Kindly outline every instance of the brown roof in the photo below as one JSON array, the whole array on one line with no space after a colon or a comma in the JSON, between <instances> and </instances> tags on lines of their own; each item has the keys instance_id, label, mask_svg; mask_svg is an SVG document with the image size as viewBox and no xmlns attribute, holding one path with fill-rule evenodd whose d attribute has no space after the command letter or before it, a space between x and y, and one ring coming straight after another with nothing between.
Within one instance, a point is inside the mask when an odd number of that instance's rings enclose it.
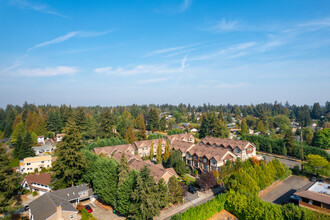
<instances>
[{"instance_id":1,"label":"brown roof","mask_svg":"<svg viewBox=\"0 0 330 220\"><path fill-rule=\"evenodd\" d=\"M103 151L111 155L111 154L116 152L117 151L125 152L125 153L129 151L134 150L133 146L130 144L126 144L124 145L108 146L95 148L93 149L96 154L99 154Z\"/></svg>"},{"instance_id":2,"label":"brown roof","mask_svg":"<svg viewBox=\"0 0 330 220\"><path fill-rule=\"evenodd\" d=\"M158 146L159 139L153 139L151 140L145 140L139 141L135 141L134 144L136 148L141 148L146 147L144 146L150 147L153 142L154 146ZM160 139L162 144L164 145L166 144L166 140L167 139L163 138L161 139Z\"/></svg>"},{"instance_id":3,"label":"brown roof","mask_svg":"<svg viewBox=\"0 0 330 220\"><path fill-rule=\"evenodd\" d=\"M179 134L169 135L167 136L170 142L172 142L176 140L181 140L185 139L189 140L187 139L193 139L194 141L194 136L190 133L186 133L184 134Z\"/></svg>"},{"instance_id":4,"label":"brown roof","mask_svg":"<svg viewBox=\"0 0 330 220\"><path fill-rule=\"evenodd\" d=\"M241 140L227 139L212 137L206 137L201 141L206 145L212 145L216 144L218 146L222 146L225 148L229 148L233 149L236 147L237 147L241 150L244 150L249 144L252 145L250 142Z\"/></svg>"},{"instance_id":5,"label":"brown roof","mask_svg":"<svg viewBox=\"0 0 330 220\"><path fill-rule=\"evenodd\" d=\"M190 142L187 142L179 140L176 140L171 143L171 148L176 150L180 150L183 154L184 153L188 150L190 150L193 146L194 148L195 144Z\"/></svg>"},{"instance_id":6,"label":"brown roof","mask_svg":"<svg viewBox=\"0 0 330 220\"><path fill-rule=\"evenodd\" d=\"M173 168L165 169L161 167L151 163L145 161L134 159L133 159L129 161L129 166L131 170L134 169L138 171L140 171L143 167L147 166L150 170L150 175L154 177L155 182L158 183L158 182L167 172L174 176L178 177L176 173Z\"/></svg>"},{"instance_id":7,"label":"brown roof","mask_svg":"<svg viewBox=\"0 0 330 220\"><path fill-rule=\"evenodd\" d=\"M44 185L49 186L51 182L51 175L47 173L37 173L35 174L28 174L25 178L25 179L27 182L29 186L33 183L38 183Z\"/></svg>"},{"instance_id":8,"label":"brown roof","mask_svg":"<svg viewBox=\"0 0 330 220\"><path fill-rule=\"evenodd\" d=\"M205 156L209 159L213 158L217 161L220 161L227 153L233 155L231 156L236 157L228 150L230 149L226 149L217 147L210 146L208 145L198 144L190 150L189 149L189 154L192 155L196 154L198 157L202 157Z\"/></svg>"},{"instance_id":9,"label":"brown roof","mask_svg":"<svg viewBox=\"0 0 330 220\"><path fill-rule=\"evenodd\" d=\"M325 194L309 190L314 184L318 184L318 182L310 182L304 186L296 192L293 194L304 198L310 199L316 201L320 201L318 202L324 203L329 205L330 203L330 195Z\"/></svg>"},{"instance_id":10,"label":"brown roof","mask_svg":"<svg viewBox=\"0 0 330 220\"><path fill-rule=\"evenodd\" d=\"M49 155L44 155L46 156L42 156L30 157L24 158L24 163L38 162L47 160L51 160L53 158Z\"/></svg>"}]
</instances>

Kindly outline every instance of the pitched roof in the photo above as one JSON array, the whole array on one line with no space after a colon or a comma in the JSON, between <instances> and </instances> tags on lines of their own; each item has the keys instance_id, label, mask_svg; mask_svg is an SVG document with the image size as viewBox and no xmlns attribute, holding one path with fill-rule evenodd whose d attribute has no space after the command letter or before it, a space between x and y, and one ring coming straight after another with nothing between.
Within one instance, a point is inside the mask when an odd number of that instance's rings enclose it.
<instances>
[{"instance_id":1,"label":"pitched roof","mask_svg":"<svg viewBox=\"0 0 330 220\"><path fill-rule=\"evenodd\" d=\"M165 169L164 168L148 162L140 160L134 159L128 162L128 163L131 170L134 169L138 171L140 171L143 167L147 166L150 170L150 175L154 177L155 182L158 183L158 182L166 173L170 173L170 174L175 176L178 177L174 169L173 168Z\"/></svg>"},{"instance_id":2,"label":"pitched roof","mask_svg":"<svg viewBox=\"0 0 330 220\"><path fill-rule=\"evenodd\" d=\"M27 180L28 185L31 185L33 183L38 183L44 185L49 186L51 182L51 175L47 173L37 173L35 174L29 174L26 176L25 177L26 182Z\"/></svg>"},{"instance_id":3,"label":"pitched roof","mask_svg":"<svg viewBox=\"0 0 330 220\"><path fill-rule=\"evenodd\" d=\"M50 155L44 155L46 156L42 156L30 157L24 158L24 163L38 162L41 161L50 160L52 159Z\"/></svg>"},{"instance_id":4,"label":"pitched roof","mask_svg":"<svg viewBox=\"0 0 330 220\"><path fill-rule=\"evenodd\" d=\"M190 150L189 149L189 154L192 155L196 154L198 157L202 157L205 156L209 159L213 158L218 161L222 160L225 155L228 154L229 154L235 158L235 155L230 152L229 149L225 149L223 148L206 145L200 143L200 144L197 145Z\"/></svg>"},{"instance_id":5,"label":"pitched roof","mask_svg":"<svg viewBox=\"0 0 330 220\"><path fill-rule=\"evenodd\" d=\"M171 144L171 148L177 150L182 150L180 151L184 153L186 152L191 149L191 148L195 146L195 144L190 142L186 142L181 140L174 140Z\"/></svg>"},{"instance_id":6,"label":"pitched roof","mask_svg":"<svg viewBox=\"0 0 330 220\"><path fill-rule=\"evenodd\" d=\"M114 151L128 152L129 151L134 150L134 147L130 144L125 144L123 145L109 146L94 148L93 150L96 154L100 154L103 151L110 154L115 153Z\"/></svg>"},{"instance_id":7,"label":"pitched roof","mask_svg":"<svg viewBox=\"0 0 330 220\"><path fill-rule=\"evenodd\" d=\"M217 146L221 146L221 145L225 148L229 148L233 149L236 147L237 147L241 150L244 150L249 144L253 146L249 141L237 140L232 139L228 139L213 137L206 137L201 141L206 145L212 145L216 144Z\"/></svg>"},{"instance_id":8,"label":"pitched roof","mask_svg":"<svg viewBox=\"0 0 330 220\"><path fill-rule=\"evenodd\" d=\"M153 139L152 140L148 140L136 141L135 140L134 145L137 149L145 147L145 146L150 147L153 142L154 146L158 146L159 139ZM166 144L166 140L165 138L161 138L160 141L161 139L161 143L165 145Z\"/></svg>"},{"instance_id":9,"label":"pitched roof","mask_svg":"<svg viewBox=\"0 0 330 220\"><path fill-rule=\"evenodd\" d=\"M329 205L330 203L330 198L329 191L330 184L317 182L310 182L304 186L296 192L293 194L295 195L324 203Z\"/></svg>"},{"instance_id":10,"label":"pitched roof","mask_svg":"<svg viewBox=\"0 0 330 220\"><path fill-rule=\"evenodd\" d=\"M74 186L60 190L56 191L52 191L51 194L55 195L61 198L65 199L69 201L74 200L80 197L79 194L79 192L84 191L89 191L89 195L93 194L92 193L92 189L87 186L89 185L85 184L80 184L82 185Z\"/></svg>"},{"instance_id":11,"label":"pitched roof","mask_svg":"<svg viewBox=\"0 0 330 220\"><path fill-rule=\"evenodd\" d=\"M188 140L190 139L194 140L194 136L190 133L186 133L182 134L178 134L170 135L167 136L170 142L172 142L176 140L184 140L184 139Z\"/></svg>"}]
</instances>

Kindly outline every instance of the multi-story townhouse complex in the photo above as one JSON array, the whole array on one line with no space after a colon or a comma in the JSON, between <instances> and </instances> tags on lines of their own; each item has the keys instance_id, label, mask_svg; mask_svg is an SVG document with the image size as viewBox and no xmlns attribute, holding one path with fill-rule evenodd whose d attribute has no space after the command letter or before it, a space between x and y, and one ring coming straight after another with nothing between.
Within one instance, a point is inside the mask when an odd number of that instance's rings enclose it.
<instances>
[{"instance_id":1,"label":"multi-story townhouse complex","mask_svg":"<svg viewBox=\"0 0 330 220\"><path fill-rule=\"evenodd\" d=\"M152 145L154 149L154 157L156 154L156 150L159 143L159 140L157 139L152 139L154 140L149 140L135 141L133 144L135 148L136 153L141 157L150 156L150 151ZM164 138L163 138L161 139L160 140L162 149L162 153L166 152L165 151L166 141L168 141Z\"/></svg>"},{"instance_id":2,"label":"multi-story townhouse complex","mask_svg":"<svg viewBox=\"0 0 330 220\"><path fill-rule=\"evenodd\" d=\"M22 163L20 163L20 172L23 173L31 173L35 171L36 168L40 172L42 167L49 168L52 166L52 158L50 155L46 155L44 156L28 157L24 159Z\"/></svg>"}]
</instances>

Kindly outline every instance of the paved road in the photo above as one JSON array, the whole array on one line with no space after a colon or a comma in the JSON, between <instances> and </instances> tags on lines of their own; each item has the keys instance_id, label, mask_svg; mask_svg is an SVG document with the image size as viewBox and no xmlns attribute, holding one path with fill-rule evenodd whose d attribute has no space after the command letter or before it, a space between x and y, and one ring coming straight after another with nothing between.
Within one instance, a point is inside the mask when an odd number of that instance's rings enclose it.
<instances>
[{"instance_id":1,"label":"paved road","mask_svg":"<svg viewBox=\"0 0 330 220\"><path fill-rule=\"evenodd\" d=\"M268 162L276 158L280 160L279 161L286 165L288 168L292 168L296 165L298 165L300 168L301 164L301 163L295 160L281 158L273 156L266 155L262 153L260 153L260 156L262 156L266 158L266 162Z\"/></svg>"},{"instance_id":2,"label":"paved road","mask_svg":"<svg viewBox=\"0 0 330 220\"><path fill-rule=\"evenodd\" d=\"M299 189L308 183L309 183L309 180L304 177L296 176L290 176L290 177L286 179L262 197L263 200L273 203L277 204L281 204L289 200L291 195L292 195Z\"/></svg>"}]
</instances>

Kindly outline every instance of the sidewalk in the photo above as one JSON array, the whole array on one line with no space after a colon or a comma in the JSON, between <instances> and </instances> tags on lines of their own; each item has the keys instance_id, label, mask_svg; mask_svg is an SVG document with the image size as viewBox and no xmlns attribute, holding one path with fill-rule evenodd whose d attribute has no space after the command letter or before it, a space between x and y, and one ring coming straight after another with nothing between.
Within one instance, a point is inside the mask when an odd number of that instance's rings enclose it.
<instances>
[{"instance_id":1,"label":"sidewalk","mask_svg":"<svg viewBox=\"0 0 330 220\"><path fill-rule=\"evenodd\" d=\"M210 200L216 197L216 195L220 193L222 188L217 188L213 190L215 191L210 190L203 192L200 193L198 198L189 202L190 201L186 201L184 204L180 204L161 211L160 214L160 216L156 216L155 215L154 220L159 220L170 219L170 217L176 214L183 212L189 208L195 206L197 206Z\"/></svg>"}]
</instances>

